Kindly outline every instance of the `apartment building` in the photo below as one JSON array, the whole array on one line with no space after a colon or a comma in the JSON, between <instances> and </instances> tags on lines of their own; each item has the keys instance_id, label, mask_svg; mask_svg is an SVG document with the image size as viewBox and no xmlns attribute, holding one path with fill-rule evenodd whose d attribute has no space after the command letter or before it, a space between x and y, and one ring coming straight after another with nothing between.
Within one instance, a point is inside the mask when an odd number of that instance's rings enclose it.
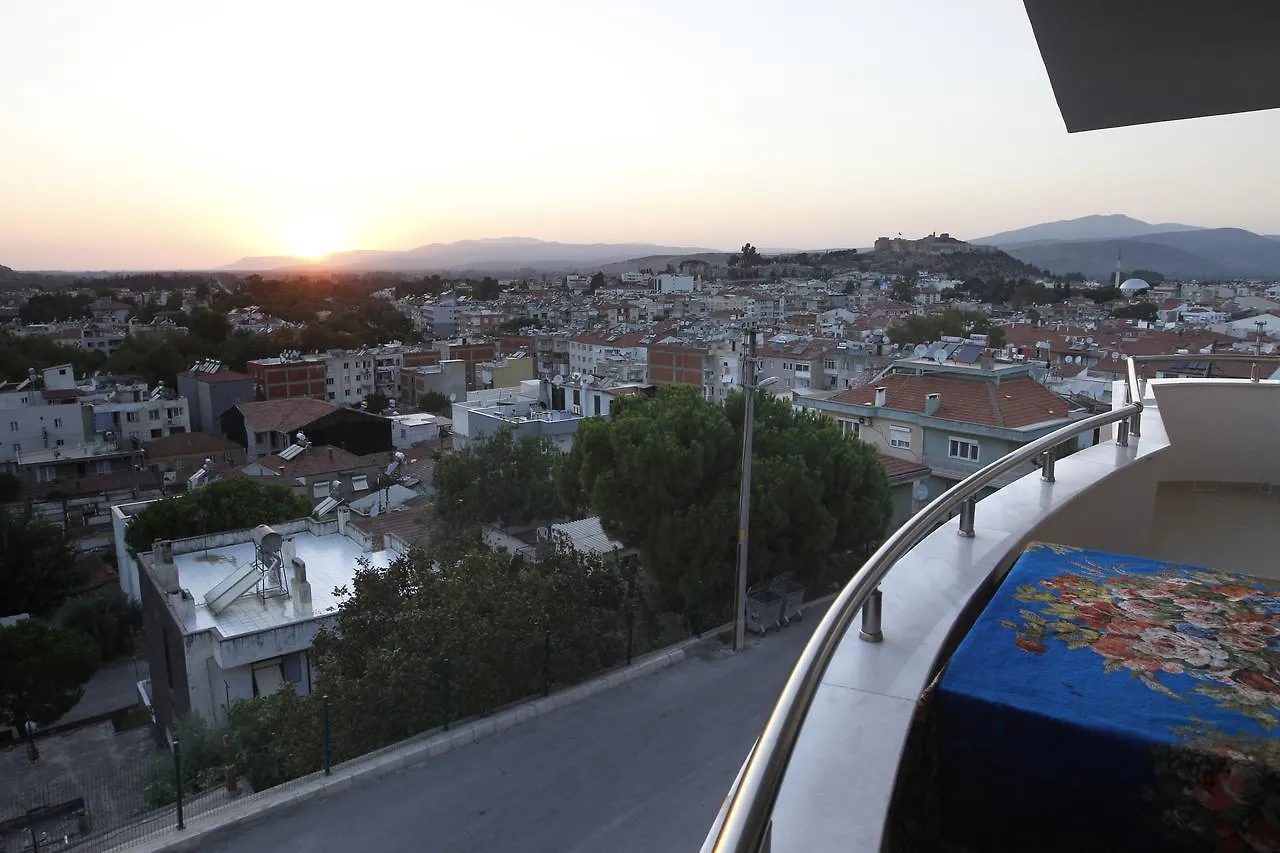
<instances>
[{"instance_id":1,"label":"apartment building","mask_svg":"<svg viewBox=\"0 0 1280 853\"><path fill-rule=\"evenodd\" d=\"M711 357L711 351L704 345L696 345L679 343L648 344L647 353L649 369L649 382L656 386L675 384L691 385L705 389L708 369L707 365Z\"/></svg>"},{"instance_id":2,"label":"apartment building","mask_svg":"<svg viewBox=\"0 0 1280 853\"><path fill-rule=\"evenodd\" d=\"M1035 381L1027 364L996 364L986 361L936 363L919 357L895 361L891 372L872 384L830 394L811 396L795 395L795 404L835 419L843 432L872 444L880 454L928 466L931 476L926 484L934 496L982 466L1087 414ZM1002 485L1025 474L1026 470L1010 472L996 483Z\"/></svg>"},{"instance_id":3,"label":"apartment building","mask_svg":"<svg viewBox=\"0 0 1280 853\"><path fill-rule=\"evenodd\" d=\"M476 367L486 361L492 361L501 356L500 347L496 341L489 339L474 339L463 337L461 338L437 341L432 345L440 354L440 361L458 359L465 363L467 390L476 390L478 386L476 379Z\"/></svg>"},{"instance_id":4,"label":"apartment building","mask_svg":"<svg viewBox=\"0 0 1280 853\"><path fill-rule=\"evenodd\" d=\"M7 468L12 468L22 453L84 444L93 437L91 410L81 405L82 392L76 387L72 365L57 365L45 369L39 376L32 369L26 378L15 382L0 382L0 462Z\"/></svg>"},{"instance_id":5,"label":"apartment building","mask_svg":"<svg viewBox=\"0 0 1280 853\"><path fill-rule=\"evenodd\" d=\"M178 394L186 399L189 410L189 419L192 430L213 435L221 435L220 416L239 402L248 402L256 399L255 378L249 374L226 369L222 363L215 360L206 360L196 363L192 368L177 375Z\"/></svg>"},{"instance_id":6,"label":"apartment building","mask_svg":"<svg viewBox=\"0 0 1280 853\"><path fill-rule=\"evenodd\" d=\"M303 397L346 405L358 404L371 394L378 393L394 398L399 386L399 374L402 369L439 363L442 354L436 350L393 342L375 347L306 354L288 352L277 357L249 361L247 367L255 382L257 400L271 400Z\"/></svg>"}]
</instances>

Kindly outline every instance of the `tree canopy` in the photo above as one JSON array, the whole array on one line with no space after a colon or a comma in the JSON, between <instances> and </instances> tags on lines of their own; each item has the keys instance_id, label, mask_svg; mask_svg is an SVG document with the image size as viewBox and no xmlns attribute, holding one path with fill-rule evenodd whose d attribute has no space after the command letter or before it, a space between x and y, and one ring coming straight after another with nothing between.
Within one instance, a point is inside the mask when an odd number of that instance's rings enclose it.
<instances>
[{"instance_id":1,"label":"tree canopy","mask_svg":"<svg viewBox=\"0 0 1280 853\"><path fill-rule=\"evenodd\" d=\"M99 660L99 651L92 639L76 631L50 626L38 619L27 619L8 627L0 627L0 687L0 728L15 727L27 738L32 757L36 757L35 746L25 724L29 721L43 726L52 724L73 708L83 695L84 686L96 670Z\"/></svg>"},{"instance_id":2,"label":"tree canopy","mask_svg":"<svg viewBox=\"0 0 1280 853\"><path fill-rule=\"evenodd\" d=\"M1006 338L1003 328L991 322L988 316L979 312L951 308L935 314L909 317L888 327L888 335L894 344L916 344L937 342L943 335L964 337L970 334L987 334L989 346L995 348L1003 347Z\"/></svg>"},{"instance_id":3,"label":"tree canopy","mask_svg":"<svg viewBox=\"0 0 1280 853\"><path fill-rule=\"evenodd\" d=\"M293 493L285 486L259 484L246 477L233 477L213 482L185 494L163 498L150 504L129 520L125 535L126 546L136 554L150 551L154 541L161 539L177 539L280 522L309 516L313 508L307 498Z\"/></svg>"},{"instance_id":4,"label":"tree canopy","mask_svg":"<svg viewBox=\"0 0 1280 853\"><path fill-rule=\"evenodd\" d=\"M744 397L733 394L723 405L704 401L696 387L666 386L654 398L629 398L615 405L611 420L589 419L582 424L558 480L562 501L587 505L598 514L608 534L639 550L642 564L653 573L669 596L698 607L728 604L734 560ZM757 401L752 478L750 573L756 579L790 569L812 584L824 585L846 571L850 554L858 558L882 537L892 510L887 481L870 445L843 437L832 420L792 410L786 401L764 395Z\"/></svg>"},{"instance_id":5,"label":"tree canopy","mask_svg":"<svg viewBox=\"0 0 1280 853\"><path fill-rule=\"evenodd\" d=\"M0 615L27 613L35 615L48 615L75 590L82 579L76 566L74 549L70 539L61 527L24 513L6 513L0 513Z\"/></svg>"},{"instance_id":6,"label":"tree canopy","mask_svg":"<svg viewBox=\"0 0 1280 853\"><path fill-rule=\"evenodd\" d=\"M558 518L562 512L555 487L555 472L563 456L547 438L534 436L516 437L509 427L504 426L486 438L469 442L465 448L444 456L436 465L433 480L436 491L436 513L439 518L456 528L494 522L507 526Z\"/></svg>"}]
</instances>

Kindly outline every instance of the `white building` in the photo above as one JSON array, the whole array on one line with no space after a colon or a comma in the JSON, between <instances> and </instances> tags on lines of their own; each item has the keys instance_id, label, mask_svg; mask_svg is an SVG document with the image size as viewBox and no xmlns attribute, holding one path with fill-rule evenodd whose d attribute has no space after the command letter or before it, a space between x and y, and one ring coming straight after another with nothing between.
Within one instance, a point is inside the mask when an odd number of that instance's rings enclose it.
<instances>
[{"instance_id":1,"label":"white building","mask_svg":"<svg viewBox=\"0 0 1280 853\"><path fill-rule=\"evenodd\" d=\"M423 442L436 441L440 438L441 427L450 424L447 419L432 414L420 413L390 415L392 423L392 436L393 444L396 449L403 450Z\"/></svg>"},{"instance_id":2,"label":"white building","mask_svg":"<svg viewBox=\"0 0 1280 853\"><path fill-rule=\"evenodd\" d=\"M20 453L66 446L81 446L94 435L90 410L81 404L81 393L76 386L71 365L58 365L44 370L38 379L32 369L26 379L15 383L0 383L0 463L14 464Z\"/></svg>"},{"instance_id":3,"label":"white building","mask_svg":"<svg viewBox=\"0 0 1280 853\"><path fill-rule=\"evenodd\" d=\"M692 275L661 274L655 277L654 286L654 292L662 294L673 293L692 293L701 289L701 281Z\"/></svg>"},{"instance_id":4,"label":"white building","mask_svg":"<svg viewBox=\"0 0 1280 853\"><path fill-rule=\"evenodd\" d=\"M211 721L223 720L228 706L237 700L271 694L286 680L301 694L310 693L316 676L309 649L320 628L334 626L339 600L334 589L351 585L360 558L375 567L386 567L397 555L386 550L366 551L344 533L352 513L344 506L336 519L323 522L308 519L169 542L156 542L150 552L139 555L139 584L147 633L151 699L158 723L165 728L184 713L196 713Z\"/></svg>"}]
</instances>

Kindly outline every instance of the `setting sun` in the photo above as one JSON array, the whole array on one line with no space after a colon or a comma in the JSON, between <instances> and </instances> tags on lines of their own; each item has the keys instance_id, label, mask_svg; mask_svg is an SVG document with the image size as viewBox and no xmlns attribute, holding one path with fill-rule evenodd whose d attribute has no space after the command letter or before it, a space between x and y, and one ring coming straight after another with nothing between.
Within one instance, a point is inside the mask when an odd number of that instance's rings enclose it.
<instances>
[{"instance_id":1,"label":"setting sun","mask_svg":"<svg viewBox=\"0 0 1280 853\"><path fill-rule=\"evenodd\" d=\"M292 229L283 245L286 252L291 255L318 260L342 249L341 238L337 229L331 225L320 223L304 223Z\"/></svg>"}]
</instances>

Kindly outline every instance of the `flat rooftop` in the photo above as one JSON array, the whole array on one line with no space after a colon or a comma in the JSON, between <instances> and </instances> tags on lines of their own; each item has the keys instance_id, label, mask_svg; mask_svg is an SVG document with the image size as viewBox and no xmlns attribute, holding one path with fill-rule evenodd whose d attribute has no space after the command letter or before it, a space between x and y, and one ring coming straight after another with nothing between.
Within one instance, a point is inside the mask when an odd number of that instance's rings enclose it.
<instances>
[{"instance_id":1,"label":"flat rooftop","mask_svg":"<svg viewBox=\"0 0 1280 853\"><path fill-rule=\"evenodd\" d=\"M184 627L188 633L217 628L224 637L255 633L335 612L340 600L332 593L336 587L349 586L354 578L358 559L365 558L373 567L386 568L396 555L388 551L366 552L354 541L341 534L317 536L309 532L292 534L297 557L305 561L307 578L312 590L312 613L295 613L291 595L277 595L263 599L254 591L239 598L218 615L205 607L205 595L236 568L254 561L255 549L251 542L174 555L181 587L189 591L195 600L195 616Z\"/></svg>"}]
</instances>

